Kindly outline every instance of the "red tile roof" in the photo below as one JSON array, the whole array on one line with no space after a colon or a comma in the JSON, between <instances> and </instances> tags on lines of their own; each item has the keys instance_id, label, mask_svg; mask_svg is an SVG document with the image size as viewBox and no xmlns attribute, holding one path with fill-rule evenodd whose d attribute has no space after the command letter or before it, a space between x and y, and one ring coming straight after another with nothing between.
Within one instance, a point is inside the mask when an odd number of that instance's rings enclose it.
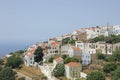
<instances>
[{"instance_id":1,"label":"red tile roof","mask_svg":"<svg viewBox=\"0 0 120 80\"><path fill-rule=\"evenodd\" d=\"M43 43L42 42L41 48L46 48L47 44Z\"/></svg>"},{"instance_id":2,"label":"red tile roof","mask_svg":"<svg viewBox=\"0 0 120 80\"><path fill-rule=\"evenodd\" d=\"M80 66L80 63L76 62L71 62L65 65L72 67L70 66Z\"/></svg>"},{"instance_id":3,"label":"red tile roof","mask_svg":"<svg viewBox=\"0 0 120 80\"><path fill-rule=\"evenodd\" d=\"M64 60L60 57L59 57L55 59L57 62Z\"/></svg>"},{"instance_id":4,"label":"red tile roof","mask_svg":"<svg viewBox=\"0 0 120 80\"><path fill-rule=\"evenodd\" d=\"M58 42L51 42L51 44L53 47L58 46L61 44Z\"/></svg>"},{"instance_id":5,"label":"red tile roof","mask_svg":"<svg viewBox=\"0 0 120 80\"><path fill-rule=\"evenodd\" d=\"M30 57L34 55L32 53L28 53L28 54L26 55Z\"/></svg>"},{"instance_id":6,"label":"red tile roof","mask_svg":"<svg viewBox=\"0 0 120 80\"><path fill-rule=\"evenodd\" d=\"M78 47L72 47L73 50L80 50L80 48Z\"/></svg>"}]
</instances>

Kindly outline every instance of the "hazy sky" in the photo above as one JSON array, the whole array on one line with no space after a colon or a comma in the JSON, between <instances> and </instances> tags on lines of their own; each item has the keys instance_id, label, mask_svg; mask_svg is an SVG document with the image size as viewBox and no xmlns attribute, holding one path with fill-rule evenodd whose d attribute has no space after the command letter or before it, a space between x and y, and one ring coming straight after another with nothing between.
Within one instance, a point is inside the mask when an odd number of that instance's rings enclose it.
<instances>
[{"instance_id":1,"label":"hazy sky","mask_svg":"<svg viewBox=\"0 0 120 80\"><path fill-rule=\"evenodd\" d=\"M3 42L11 42L30 41L35 41L35 42L49 38L49 37L58 36L62 34L72 32L72 31L80 28L81 27L87 27L99 25L106 25L108 21L110 24L111 25L115 25L120 24L120 0L0 0L0 41Z\"/></svg>"}]
</instances>

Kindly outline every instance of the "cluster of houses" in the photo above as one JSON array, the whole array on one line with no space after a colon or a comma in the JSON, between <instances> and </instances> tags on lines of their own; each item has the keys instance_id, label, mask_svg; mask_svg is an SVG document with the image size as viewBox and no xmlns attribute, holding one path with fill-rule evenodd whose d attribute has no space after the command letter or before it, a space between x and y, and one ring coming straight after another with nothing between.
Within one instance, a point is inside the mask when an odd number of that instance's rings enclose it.
<instances>
[{"instance_id":1,"label":"cluster of houses","mask_svg":"<svg viewBox=\"0 0 120 80\"><path fill-rule=\"evenodd\" d=\"M81 75L81 73L82 65L80 63L76 62L70 62L66 64L65 65L65 76L69 79L75 79L73 80L77 79L80 79ZM54 67L58 64L64 64L64 59L63 59L60 57L56 58L55 58L53 62L54 66Z\"/></svg>"},{"instance_id":2,"label":"cluster of houses","mask_svg":"<svg viewBox=\"0 0 120 80\"><path fill-rule=\"evenodd\" d=\"M71 34L67 34L57 37L50 39L46 42L41 43L30 46L27 50L24 57L24 62L26 66L35 65L34 58L34 51L38 48L36 47L41 46L43 49L44 54L43 61L47 61L49 58L55 54L63 55L64 54L68 55L70 57L74 57L80 60L82 62L71 62L67 64L65 64L65 76L70 79L77 77L75 78L80 77L81 73L80 74L82 67L81 65L86 65L90 64L92 60L91 57L92 54L100 53L108 55L111 55L116 49L120 48L120 43L112 44L105 43L104 41L96 42L97 43L84 42L84 40L91 39L101 35L107 36L112 35L119 35L120 33L120 27L118 24L117 26L105 27L99 27L99 26L88 28L82 28L78 30L73 31ZM73 45L68 44L66 45L60 45L62 44L62 40L66 38L68 38L76 40L75 44ZM54 63L54 67L59 63L64 63L64 60L60 57L55 59L54 58L53 65Z\"/></svg>"}]
</instances>

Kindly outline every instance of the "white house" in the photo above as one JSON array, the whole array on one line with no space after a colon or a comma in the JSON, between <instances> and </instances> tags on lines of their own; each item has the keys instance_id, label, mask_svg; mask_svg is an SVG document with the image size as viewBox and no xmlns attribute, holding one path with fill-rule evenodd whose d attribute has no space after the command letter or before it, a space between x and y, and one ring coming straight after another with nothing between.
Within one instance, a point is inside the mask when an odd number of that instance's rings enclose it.
<instances>
[{"instance_id":1,"label":"white house","mask_svg":"<svg viewBox=\"0 0 120 80\"><path fill-rule=\"evenodd\" d=\"M94 43L85 43L78 41L75 42L76 47L79 47L81 49L82 53L84 53L95 54L96 52L95 46Z\"/></svg>"},{"instance_id":2,"label":"white house","mask_svg":"<svg viewBox=\"0 0 120 80\"><path fill-rule=\"evenodd\" d=\"M110 26L109 29L109 35L119 35L120 33L120 25L115 25L117 26Z\"/></svg>"},{"instance_id":3,"label":"white house","mask_svg":"<svg viewBox=\"0 0 120 80\"><path fill-rule=\"evenodd\" d=\"M82 52L81 51L79 47L71 47L68 49L68 53L69 57L80 57Z\"/></svg>"},{"instance_id":4,"label":"white house","mask_svg":"<svg viewBox=\"0 0 120 80\"><path fill-rule=\"evenodd\" d=\"M88 48L86 52L87 53L91 54L95 54L96 53L96 49L92 48Z\"/></svg>"},{"instance_id":5,"label":"white house","mask_svg":"<svg viewBox=\"0 0 120 80\"><path fill-rule=\"evenodd\" d=\"M93 27L89 28L85 28L85 30L87 34L87 39L91 39L96 37L100 35L100 28L98 27Z\"/></svg>"},{"instance_id":6,"label":"white house","mask_svg":"<svg viewBox=\"0 0 120 80\"><path fill-rule=\"evenodd\" d=\"M82 53L82 64L87 65L91 63L91 54L87 53Z\"/></svg>"},{"instance_id":7,"label":"white house","mask_svg":"<svg viewBox=\"0 0 120 80\"><path fill-rule=\"evenodd\" d=\"M58 36L57 38L56 36L57 41L62 41L63 37L62 36Z\"/></svg>"},{"instance_id":8,"label":"white house","mask_svg":"<svg viewBox=\"0 0 120 80\"><path fill-rule=\"evenodd\" d=\"M100 27L100 35L108 36L109 35L108 31L108 27L107 26L104 26Z\"/></svg>"},{"instance_id":9,"label":"white house","mask_svg":"<svg viewBox=\"0 0 120 80\"><path fill-rule=\"evenodd\" d=\"M33 46L29 47L25 53L24 58L24 64L27 66L31 66L29 65L33 66L35 62L34 59L34 53L37 48L37 45L31 45Z\"/></svg>"},{"instance_id":10,"label":"white house","mask_svg":"<svg viewBox=\"0 0 120 80\"><path fill-rule=\"evenodd\" d=\"M84 51L84 47L85 49L84 43L80 41L76 41L75 43L76 47L79 47L80 48L83 53Z\"/></svg>"},{"instance_id":11,"label":"white house","mask_svg":"<svg viewBox=\"0 0 120 80\"><path fill-rule=\"evenodd\" d=\"M34 61L34 55L30 53L29 53L25 55L24 58L24 64L27 66L31 66L29 65L33 66L35 62Z\"/></svg>"},{"instance_id":12,"label":"white house","mask_svg":"<svg viewBox=\"0 0 120 80\"><path fill-rule=\"evenodd\" d=\"M80 63L76 62L71 62L67 64L65 64L65 75L68 79L73 80L79 79L77 80L79 80L81 76L81 71L82 65L81 67Z\"/></svg>"}]
</instances>

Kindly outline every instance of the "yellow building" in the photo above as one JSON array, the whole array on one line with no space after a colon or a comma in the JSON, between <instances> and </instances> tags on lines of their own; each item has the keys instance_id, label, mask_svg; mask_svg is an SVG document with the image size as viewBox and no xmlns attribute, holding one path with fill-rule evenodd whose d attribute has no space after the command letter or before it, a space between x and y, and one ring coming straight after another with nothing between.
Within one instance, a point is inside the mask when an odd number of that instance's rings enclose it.
<instances>
[{"instance_id":1,"label":"yellow building","mask_svg":"<svg viewBox=\"0 0 120 80\"><path fill-rule=\"evenodd\" d=\"M67 64L65 64L65 76L69 79L73 80L80 79L81 67L80 63L76 62L71 62Z\"/></svg>"}]
</instances>

